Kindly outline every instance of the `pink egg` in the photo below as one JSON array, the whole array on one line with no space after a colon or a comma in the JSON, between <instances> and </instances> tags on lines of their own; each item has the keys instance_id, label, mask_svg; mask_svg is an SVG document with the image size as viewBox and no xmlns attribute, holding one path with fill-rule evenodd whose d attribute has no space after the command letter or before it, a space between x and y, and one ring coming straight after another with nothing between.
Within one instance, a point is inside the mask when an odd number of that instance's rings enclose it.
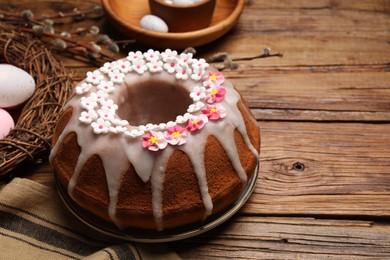
<instances>
[{"instance_id":1,"label":"pink egg","mask_svg":"<svg viewBox=\"0 0 390 260\"><path fill-rule=\"evenodd\" d=\"M15 66L8 64L0 64L0 108L13 108L18 106L24 102L31 97L34 92L35 88L35 82L32 76L25 71Z\"/></svg>"},{"instance_id":2,"label":"pink egg","mask_svg":"<svg viewBox=\"0 0 390 260\"><path fill-rule=\"evenodd\" d=\"M5 110L0 108L0 139L4 138L10 131L10 130L14 128L15 125L12 116Z\"/></svg>"}]
</instances>

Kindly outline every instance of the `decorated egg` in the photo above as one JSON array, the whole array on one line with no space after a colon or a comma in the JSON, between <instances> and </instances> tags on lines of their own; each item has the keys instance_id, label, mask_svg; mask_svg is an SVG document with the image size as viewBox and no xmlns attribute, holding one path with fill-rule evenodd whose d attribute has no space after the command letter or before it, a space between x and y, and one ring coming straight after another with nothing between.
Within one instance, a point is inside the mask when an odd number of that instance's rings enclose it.
<instances>
[{"instance_id":1,"label":"decorated egg","mask_svg":"<svg viewBox=\"0 0 390 260\"><path fill-rule=\"evenodd\" d=\"M14 128L14 121L11 115L5 110L0 108L0 139L4 138L10 131L10 130Z\"/></svg>"},{"instance_id":2,"label":"decorated egg","mask_svg":"<svg viewBox=\"0 0 390 260\"><path fill-rule=\"evenodd\" d=\"M15 66L8 64L0 64L0 108L12 108L16 107L24 102L31 97L34 92L35 88L35 82L32 76L25 71Z\"/></svg>"},{"instance_id":3,"label":"decorated egg","mask_svg":"<svg viewBox=\"0 0 390 260\"><path fill-rule=\"evenodd\" d=\"M154 15L146 15L140 19L140 26L145 29L148 30L158 32L168 32L168 27L166 23L160 18Z\"/></svg>"}]
</instances>

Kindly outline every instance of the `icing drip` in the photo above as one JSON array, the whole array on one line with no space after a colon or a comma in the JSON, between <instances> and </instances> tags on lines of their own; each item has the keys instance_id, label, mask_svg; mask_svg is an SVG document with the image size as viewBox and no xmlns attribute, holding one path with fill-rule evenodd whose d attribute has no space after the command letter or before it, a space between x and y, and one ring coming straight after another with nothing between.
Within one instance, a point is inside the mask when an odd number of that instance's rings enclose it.
<instances>
[{"instance_id":1,"label":"icing drip","mask_svg":"<svg viewBox=\"0 0 390 260\"><path fill-rule=\"evenodd\" d=\"M213 207L212 199L209 193L208 188L205 168L204 159L204 154L205 146L207 138L198 138L202 135L198 135L196 139L191 146L186 146L181 148L188 156L194 168L197 177L202 198L205 208L205 214L204 218L211 214Z\"/></svg>"},{"instance_id":2,"label":"icing drip","mask_svg":"<svg viewBox=\"0 0 390 260\"><path fill-rule=\"evenodd\" d=\"M226 91L225 98L220 102L226 110L226 117L222 120L210 121L200 130L188 137L186 144L178 146L168 146L164 149L157 152L148 151L143 148L140 135L128 138L124 135L117 135L113 133L95 135L90 126L79 122L79 117L83 110L80 106L80 96L76 96L66 105L73 107L73 115L52 150L49 161L52 161L64 139L70 132L76 132L77 140L81 150L75 169L68 186L68 193L74 199L73 192L78 180L81 170L89 158L94 155L98 155L102 161L106 176L109 195L108 215L119 228L125 228L116 216L117 211L118 193L120 189L123 176L131 164L143 182L151 181L152 193L152 209L158 230L162 230L164 225L163 220L163 209L162 192L164 184L164 173L170 157L176 148L187 154L193 166L199 185L201 195L205 210L205 218L212 213L213 209L212 199L209 192L205 168L204 155L206 143L209 136L215 136L224 149L244 187L247 182L247 175L241 164L234 138L234 131L238 130L247 146L254 155L258 158L258 153L250 140L240 111L237 106L239 105L252 121L254 120L247 108L243 105L239 94L227 80L224 84ZM131 85L141 78L146 81L152 75L149 71L141 75L133 74L127 74L124 81L126 85ZM189 79L181 82L183 87L196 97L196 92L191 92L196 81ZM177 80L166 72L162 72L158 75L152 76L173 83ZM125 101L121 95L116 92L111 97L115 103L120 103ZM135 129L142 131L139 126L128 126L128 131ZM89 93L98 93L95 89L88 89ZM88 75L93 78L100 75ZM201 113L194 110L194 114Z\"/></svg>"},{"instance_id":3,"label":"icing drip","mask_svg":"<svg viewBox=\"0 0 390 260\"><path fill-rule=\"evenodd\" d=\"M157 158L153 165L152 178L151 177L152 189L152 199L153 211L156 224L159 231L163 230L163 219L162 195L164 179L164 173L166 169L167 163L174 150L170 148L165 149L163 153Z\"/></svg>"}]
</instances>

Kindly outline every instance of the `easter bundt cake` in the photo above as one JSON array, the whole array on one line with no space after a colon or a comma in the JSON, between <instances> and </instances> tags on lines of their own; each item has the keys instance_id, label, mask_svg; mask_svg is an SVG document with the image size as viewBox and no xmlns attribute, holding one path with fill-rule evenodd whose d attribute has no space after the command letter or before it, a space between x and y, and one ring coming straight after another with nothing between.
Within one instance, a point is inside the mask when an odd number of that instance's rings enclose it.
<instances>
[{"instance_id":1,"label":"easter bundt cake","mask_svg":"<svg viewBox=\"0 0 390 260\"><path fill-rule=\"evenodd\" d=\"M226 209L239 198L257 168L260 145L260 133L255 120L245 102L230 82L225 79L223 73L211 69L204 59L194 59L190 53L178 53L169 49L164 51L130 52L126 58L111 62L92 72L88 72L85 79L76 86L75 93L64 109L54 132L50 160L53 166L59 190L66 202L89 222L111 225L118 229L165 230L202 222L209 217Z\"/></svg>"}]
</instances>

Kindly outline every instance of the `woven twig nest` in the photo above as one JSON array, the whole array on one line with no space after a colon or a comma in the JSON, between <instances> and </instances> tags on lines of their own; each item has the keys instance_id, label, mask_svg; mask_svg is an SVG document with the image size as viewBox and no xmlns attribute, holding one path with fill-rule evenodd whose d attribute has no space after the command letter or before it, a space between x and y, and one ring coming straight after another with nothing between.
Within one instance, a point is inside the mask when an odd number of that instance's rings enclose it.
<instances>
[{"instance_id":1,"label":"woven twig nest","mask_svg":"<svg viewBox=\"0 0 390 260\"><path fill-rule=\"evenodd\" d=\"M50 143L55 125L60 114L72 91L73 82L60 60L47 49L39 39L35 39L27 34L15 32L8 32L0 31L0 62L14 65L28 72L35 79L36 87L34 94L24 105L20 115L16 122L15 127L6 137L0 140L0 177L4 177L11 173L16 168L22 164L29 162L35 162L43 158L46 159L50 148Z\"/></svg>"}]
</instances>

